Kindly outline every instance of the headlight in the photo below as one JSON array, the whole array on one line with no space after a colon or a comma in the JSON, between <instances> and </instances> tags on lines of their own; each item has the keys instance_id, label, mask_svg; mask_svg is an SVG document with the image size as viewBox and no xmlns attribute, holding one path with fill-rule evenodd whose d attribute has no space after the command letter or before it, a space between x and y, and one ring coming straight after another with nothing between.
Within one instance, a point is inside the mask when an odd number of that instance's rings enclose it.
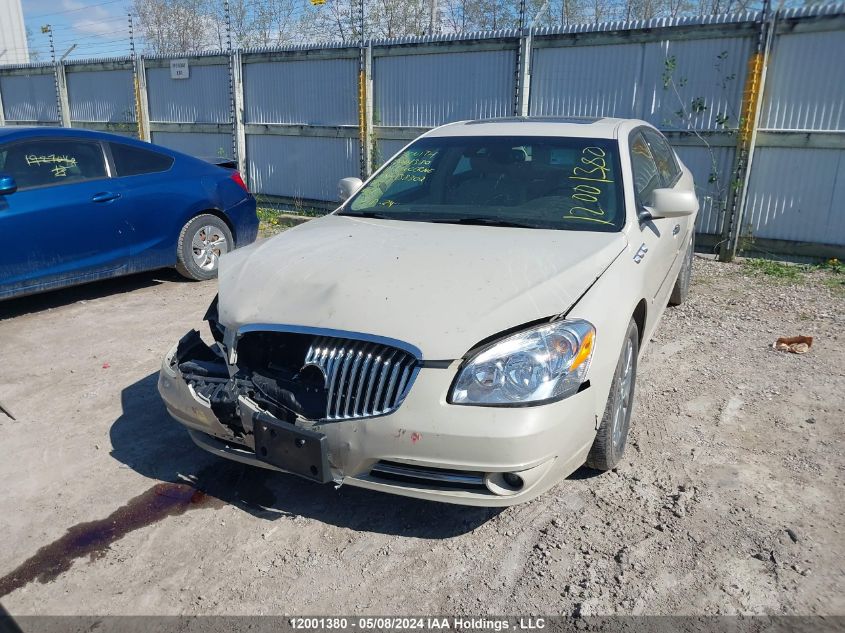
<instances>
[{"instance_id":1,"label":"headlight","mask_svg":"<svg viewBox=\"0 0 845 633\"><path fill-rule=\"evenodd\" d=\"M467 361L461 369L451 391L450 402L454 404L497 405L503 406L557 400L573 395L585 379L589 366L594 345L595 327L585 320L562 320L535 327L505 338L484 349Z\"/></svg>"}]
</instances>

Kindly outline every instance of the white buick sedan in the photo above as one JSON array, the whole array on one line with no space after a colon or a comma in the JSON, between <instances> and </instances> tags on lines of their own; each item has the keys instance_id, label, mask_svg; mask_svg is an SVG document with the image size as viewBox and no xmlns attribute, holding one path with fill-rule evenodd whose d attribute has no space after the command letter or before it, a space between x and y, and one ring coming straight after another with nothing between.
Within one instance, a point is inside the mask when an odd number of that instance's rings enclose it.
<instances>
[{"instance_id":1,"label":"white buick sedan","mask_svg":"<svg viewBox=\"0 0 845 633\"><path fill-rule=\"evenodd\" d=\"M218 296L206 315L215 342L208 346L194 330L165 356L158 386L167 407L199 446L223 457L308 478L450 503L497 506L519 503L535 497L583 465L606 471L621 460L630 428L638 360L666 305L683 302L690 284L695 216L699 208L691 175L658 130L641 121L612 119L575 120L520 118L452 123L428 132L400 151L365 183L350 178L340 181L342 205L333 213L221 258Z\"/></svg>"}]
</instances>

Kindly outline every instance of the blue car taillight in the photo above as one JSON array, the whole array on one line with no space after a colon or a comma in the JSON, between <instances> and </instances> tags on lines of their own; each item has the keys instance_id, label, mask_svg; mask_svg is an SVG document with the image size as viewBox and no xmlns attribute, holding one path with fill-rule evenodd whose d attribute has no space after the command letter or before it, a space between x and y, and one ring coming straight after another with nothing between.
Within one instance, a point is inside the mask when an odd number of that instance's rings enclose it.
<instances>
[{"instance_id":1,"label":"blue car taillight","mask_svg":"<svg viewBox=\"0 0 845 633\"><path fill-rule=\"evenodd\" d=\"M241 175L238 171L234 171L231 176L231 179L239 185L245 192L249 193L247 186L243 179Z\"/></svg>"}]
</instances>

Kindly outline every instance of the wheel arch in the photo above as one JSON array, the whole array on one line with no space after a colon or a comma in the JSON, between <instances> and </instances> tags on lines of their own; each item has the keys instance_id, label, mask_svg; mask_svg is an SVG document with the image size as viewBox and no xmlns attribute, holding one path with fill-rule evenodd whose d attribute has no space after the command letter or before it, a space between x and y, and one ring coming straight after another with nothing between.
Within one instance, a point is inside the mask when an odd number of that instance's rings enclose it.
<instances>
[{"instance_id":1,"label":"wheel arch","mask_svg":"<svg viewBox=\"0 0 845 633\"><path fill-rule=\"evenodd\" d=\"M649 312L648 299L643 297L645 287L640 283L633 283L641 272L631 257L621 256L613 263L567 314L567 318L583 318L594 324L596 333L593 356L588 375L595 400L595 414L599 420L603 416L613 377L623 342L631 319L637 324L640 351L647 340Z\"/></svg>"},{"instance_id":2,"label":"wheel arch","mask_svg":"<svg viewBox=\"0 0 845 633\"><path fill-rule=\"evenodd\" d=\"M634 310L632 316L633 319L637 325L638 329L638 349L642 349L643 339L647 316L647 303L644 298L639 301Z\"/></svg>"}]
</instances>

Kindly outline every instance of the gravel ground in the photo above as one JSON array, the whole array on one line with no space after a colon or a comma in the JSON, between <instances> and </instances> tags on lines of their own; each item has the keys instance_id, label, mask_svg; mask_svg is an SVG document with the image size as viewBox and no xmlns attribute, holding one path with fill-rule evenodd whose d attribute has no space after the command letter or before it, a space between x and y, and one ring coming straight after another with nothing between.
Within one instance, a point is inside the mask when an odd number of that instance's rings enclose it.
<instances>
[{"instance_id":1,"label":"gravel ground","mask_svg":"<svg viewBox=\"0 0 845 633\"><path fill-rule=\"evenodd\" d=\"M668 310L641 364L631 438L626 458L615 472L599 474L583 469L532 503L503 510L456 507L393 497L347 487L336 489L219 460L194 447L186 433L168 418L155 389L160 356L186 330L198 326L215 289L214 283L185 283L170 273L147 274L0 304L0 399L17 419L0 415L0 517L0 598L12 614L419 614L423 613L666 614L845 614L843 445L845 410L845 302L824 272L805 273L794 283L697 257L693 291L685 306ZM814 335L815 344L806 356L776 352L770 346L777 335Z\"/></svg>"}]
</instances>

